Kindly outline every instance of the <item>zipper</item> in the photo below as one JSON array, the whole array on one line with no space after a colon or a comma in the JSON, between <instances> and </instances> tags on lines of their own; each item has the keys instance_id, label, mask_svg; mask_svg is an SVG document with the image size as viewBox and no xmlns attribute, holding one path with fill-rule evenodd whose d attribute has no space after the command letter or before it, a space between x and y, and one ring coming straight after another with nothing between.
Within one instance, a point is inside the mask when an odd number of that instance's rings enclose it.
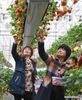
<instances>
[{"instance_id":1,"label":"zipper","mask_svg":"<svg viewBox=\"0 0 82 100\"><path fill-rule=\"evenodd\" d=\"M19 76L17 76L15 80L15 83L19 78Z\"/></svg>"}]
</instances>

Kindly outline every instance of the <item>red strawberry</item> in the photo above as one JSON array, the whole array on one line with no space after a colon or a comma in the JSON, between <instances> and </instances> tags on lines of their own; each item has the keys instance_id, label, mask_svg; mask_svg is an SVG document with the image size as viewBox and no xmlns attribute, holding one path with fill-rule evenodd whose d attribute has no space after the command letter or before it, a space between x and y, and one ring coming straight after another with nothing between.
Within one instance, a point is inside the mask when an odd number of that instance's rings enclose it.
<instances>
[{"instance_id":1,"label":"red strawberry","mask_svg":"<svg viewBox=\"0 0 82 100\"><path fill-rule=\"evenodd\" d=\"M78 1L79 0L73 0L73 4L76 4Z\"/></svg>"},{"instance_id":2,"label":"red strawberry","mask_svg":"<svg viewBox=\"0 0 82 100\"><path fill-rule=\"evenodd\" d=\"M53 16L56 16L55 12L54 14L53 12Z\"/></svg>"},{"instance_id":3,"label":"red strawberry","mask_svg":"<svg viewBox=\"0 0 82 100\"><path fill-rule=\"evenodd\" d=\"M15 4L18 4L18 0L15 0Z\"/></svg>"},{"instance_id":4,"label":"red strawberry","mask_svg":"<svg viewBox=\"0 0 82 100\"><path fill-rule=\"evenodd\" d=\"M71 13L71 9L68 9L67 12L70 13Z\"/></svg>"},{"instance_id":5,"label":"red strawberry","mask_svg":"<svg viewBox=\"0 0 82 100\"><path fill-rule=\"evenodd\" d=\"M18 20L18 16L14 19Z\"/></svg>"},{"instance_id":6,"label":"red strawberry","mask_svg":"<svg viewBox=\"0 0 82 100\"><path fill-rule=\"evenodd\" d=\"M53 18L49 19L52 21L53 21Z\"/></svg>"},{"instance_id":7,"label":"red strawberry","mask_svg":"<svg viewBox=\"0 0 82 100\"><path fill-rule=\"evenodd\" d=\"M43 38L48 35L44 33L40 33L38 36L38 37Z\"/></svg>"},{"instance_id":8,"label":"red strawberry","mask_svg":"<svg viewBox=\"0 0 82 100\"><path fill-rule=\"evenodd\" d=\"M47 28L47 30L50 30L50 28Z\"/></svg>"},{"instance_id":9,"label":"red strawberry","mask_svg":"<svg viewBox=\"0 0 82 100\"><path fill-rule=\"evenodd\" d=\"M66 9L65 11L61 10L60 10L58 11L57 12L58 16L61 17L67 13Z\"/></svg>"},{"instance_id":10,"label":"red strawberry","mask_svg":"<svg viewBox=\"0 0 82 100\"><path fill-rule=\"evenodd\" d=\"M62 12L59 10L57 11L57 15Z\"/></svg>"},{"instance_id":11,"label":"red strawberry","mask_svg":"<svg viewBox=\"0 0 82 100\"><path fill-rule=\"evenodd\" d=\"M21 34L23 31L23 29L21 28L19 30Z\"/></svg>"},{"instance_id":12,"label":"red strawberry","mask_svg":"<svg viewBox=\"0 0 82 100\"><path fill-rule=\"evenodd\" d=\"M21 13L17 12L19 13L16 13L16 16L19 17Z\"/></svg>"},{"instance_id":13,"label":"red strawberry","mask_svg":"<svg viewBox=\"0 0 82 100\"><path fill-rule=\"evenodd\" d=\"M56 16L56 11L53 11L53 16Z\"/></svg>"},{"instance_id":14,"label":"red strawberry","mask_svg":"<svg viewBox=\"0 0 82 100\"><path fill-rule=\"evenodd\" d=\"M22 11L22 9L20 8L16 8L16 13L21 13Z\"/></svg>"},{"instance_id":15,"label":"red strawberry","mask_svg":"<svg viewBox=\"0 0 82 100\"><path fill-rule=\"evenodd\" d=\"M66 0L62 0L61 3L62 7L63 6L67 5L67 1Z\"/></svg>"}]
</instances>

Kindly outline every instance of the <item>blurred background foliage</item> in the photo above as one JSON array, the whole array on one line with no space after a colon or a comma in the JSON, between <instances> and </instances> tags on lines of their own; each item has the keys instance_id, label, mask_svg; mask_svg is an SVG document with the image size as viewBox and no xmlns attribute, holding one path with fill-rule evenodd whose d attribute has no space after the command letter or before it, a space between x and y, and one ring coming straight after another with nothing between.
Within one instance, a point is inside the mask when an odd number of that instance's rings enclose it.
<instances>
[{"instance_id":1,"label":"blurred background foliage","mask_svg":"<svg viewBox=\"0 0 82 100\"><path fill-rule=\"evenodd\" d=\"M8 85L9 81L11 78L13 74L13 71L11 70L12 66L5 58L6 57L4 57L2 52L0 52L0 95L2 95L8 92Z\"/></svg>"}]
</instances>

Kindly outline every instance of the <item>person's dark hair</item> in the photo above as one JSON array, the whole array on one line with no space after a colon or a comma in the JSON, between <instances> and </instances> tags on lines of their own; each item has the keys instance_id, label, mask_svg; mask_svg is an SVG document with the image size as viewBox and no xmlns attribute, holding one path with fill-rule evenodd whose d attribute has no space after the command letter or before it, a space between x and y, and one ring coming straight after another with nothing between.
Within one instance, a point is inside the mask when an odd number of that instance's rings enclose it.
<instances>
[{"instance_id":1,"label":"person's dark hair","mask_svg":"<svg viewBox=\"0 0 82 100\"><path fill-rule=\"evenodd\" d=\"M31 54L30 58L33 54L33 50L30 46L26 46L23 48L23 52L26 48L29 48L31 50Z\"/></svg>"},{"instance_id":2,"label":"person's dark hair","mask_svg":"<svg viewBox=\"0 0 82 100\"><path fill-rule=\"evenodd\" d=\"M58 49L62 48L63 49L66 51L66 55L64 61L66 61L69 57L71 54L71 49L68 45L64 44L60 45Z\"/></svg>"},{"instance_id":3,"label":"person's dark hair","mask_svg":"<svg viewBox=\"0 0 82 100\"><path fill-rule=\"evenodd\" d=\"M69 58L73 60L72 61L76 64L78 62L77 57L74 56Z\"/></svg>"}]
</instances>

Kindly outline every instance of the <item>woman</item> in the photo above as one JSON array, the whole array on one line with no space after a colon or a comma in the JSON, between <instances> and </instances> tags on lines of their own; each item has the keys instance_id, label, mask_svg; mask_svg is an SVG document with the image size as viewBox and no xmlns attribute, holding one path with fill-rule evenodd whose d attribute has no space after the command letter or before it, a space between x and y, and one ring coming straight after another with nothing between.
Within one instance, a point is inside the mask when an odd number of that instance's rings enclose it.
<instances>
[{"instance_id":1,"label":"woman","mask_svg":"<svg viewBox=\"0 0 82 100\"><path fill-rule=\"evenodd\" d=\"M31 58L32 54L33 56L33 51L31 47L30 46L26 46L23 50L22 52L17 53L16 48L17 50L17 37L15 36L14 38L15 42L13 43L12 50L12 55L15 61L15 71L13 76L10 82L9 87L10 93L13 94L13 95L15 99L16 100L22 100L22 98L25 100L32 100L34 88L34 81L37 77L36 65L35 63Z\"/></svg>"},{"instance_id":2,"label":"woman","mask_svg":"<svg viewBox=\"0 0 82 100\"><path fill-rule=\"evenodd\" d=\"M71 54L71 50L67 45L63 44L60 46L59 47L57 51L56 56L54 56L50 57L45 51L44 46L44 38L42 37L41 36L38 44L38 48L39 54L42 60L46 63L47 67L47 71L46 76L44 79L43 85L40 87L39 92L37 95L38 95L41 96L40 93L41 90L44 89L43 92L45 93L41 94L44 96L42 100L46 100L47 97L47 100L65 100L64 95L64 88L61 83L59 79L61 79L62 75L63 77L64 72L65 62L70 55ZM37 99L38 96L36 98L36 100L40 100L42 99ZM47 86L50 88L45 88L45 86ZM51 80L52 82L52 86L50 85L51 84ZM56 80L53 79L56 78ZM49 81L50 83L49 85Z\"/></svg>"}]
</instances>

